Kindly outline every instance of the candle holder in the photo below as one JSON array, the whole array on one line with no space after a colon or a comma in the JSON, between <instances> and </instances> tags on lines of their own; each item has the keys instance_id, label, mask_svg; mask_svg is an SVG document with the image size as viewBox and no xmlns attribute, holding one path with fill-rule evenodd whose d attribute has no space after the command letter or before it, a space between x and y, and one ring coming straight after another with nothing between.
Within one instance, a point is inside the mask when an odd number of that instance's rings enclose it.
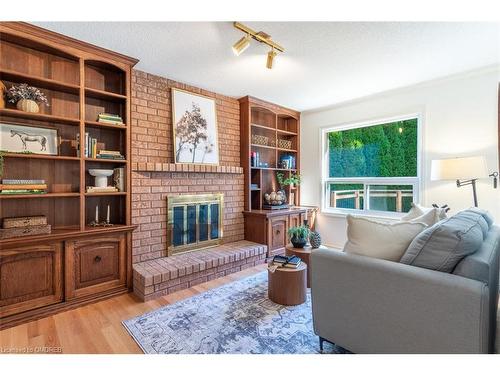
<instances>
[{"instance_id":1,"label":"candle holder","mask_svg":"<svg viewBox=\"0 0 500 375\"><path fill-rule=\"evenodd\" d=\"M113 224L105 221L99 222L97 222L94 220L88 224L93 227L109 227L115 225Z\"/></svg>"}]
</instances>

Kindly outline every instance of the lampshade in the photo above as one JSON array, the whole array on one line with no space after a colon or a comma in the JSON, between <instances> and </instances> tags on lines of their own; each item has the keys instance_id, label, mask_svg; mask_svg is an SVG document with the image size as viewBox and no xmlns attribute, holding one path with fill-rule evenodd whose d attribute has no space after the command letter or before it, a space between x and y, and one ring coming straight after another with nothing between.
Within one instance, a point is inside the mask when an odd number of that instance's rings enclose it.
<instances>
[{"instance_id":1,"label":"lampshade","mask_svg":"<svg viewBox=\"0 0 500 375\"><path fill-rule=\"evenodd\" d=\"M432 160L431 167L431 180L463 180L483 178L488 177L487 167L485 158L481 156L475 156L473 157L469 157L453 158L437 160Z\"/></svg>"}]
</instances>

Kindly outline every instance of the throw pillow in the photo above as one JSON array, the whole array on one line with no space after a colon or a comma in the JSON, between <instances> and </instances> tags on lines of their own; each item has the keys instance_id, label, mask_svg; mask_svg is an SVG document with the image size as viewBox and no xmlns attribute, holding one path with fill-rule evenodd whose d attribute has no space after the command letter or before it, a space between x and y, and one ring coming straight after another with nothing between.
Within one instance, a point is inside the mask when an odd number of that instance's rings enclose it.
<instances>
[{"instance_id":1,"label":"throw pillow","mask_svg":"<svg viewBox=\"0 0 500 375\"><path fill-rule=\"evenodd\" d=\"M475 252L481 246L483 239L483 229L486 224L484 218L476 213L466 211L462 211L447 219L439 222L423 231L415 237L399 262L403 263L444 272L452 272L455 266L466 256Z\"/></svg>"},{"instance_id":2,"label":"throw pillow","mask_svg":"<svg viewBox=\"0 0 500 375\"><path fill-rule=\"evenodd\" d=\"M445 210L441 208L428 208L417 205L419 204L412 203L412 206L410 210L406 215L401 218L401 221L416 222L423 222L429 226L433 225L439 221L447 218Z\"/></svg>"},{"instance_id":3,"label":"throw pillow","mask_svg":"<svg viewBox=\"0 0 500 375\"><path fill-rule=\"evenodd\" d=\"M427 227L424 223L420 223L400 222L390 223L371 220L363 217L347 215L347 224L348 222L347 235L348 239L344 247L345 252L393 261L399 261L414 237Z\"/></svg>"}]
</instances>

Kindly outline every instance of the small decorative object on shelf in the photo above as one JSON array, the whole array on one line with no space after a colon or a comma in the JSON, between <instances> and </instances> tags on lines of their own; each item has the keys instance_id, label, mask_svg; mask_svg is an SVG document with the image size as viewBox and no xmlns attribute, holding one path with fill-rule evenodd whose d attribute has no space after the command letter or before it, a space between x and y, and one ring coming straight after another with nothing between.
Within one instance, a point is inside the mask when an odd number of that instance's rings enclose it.
<instances>
[{"instance_id":1,"label":"small decorative object on shelf","mask_svg":"<svg viewBox=\"0 0 500 375\"><path fill-rule=\"evenodd\" d=\"M264 204L263 208L269 208L273 209L280 208L285 208L289 206L285 204L286 200L286 195L284 191L280 191L276 192L272 191L274 192L264 194L264 200L265 204Z\"/></svg>"},{"instance_id":2,"label":"small decorative object on shelf","mask_svg":"<svg viewBox=\"0 0 500 375\"><path fill-rule=\"evenodd\" d=\"M292 245L296 248L303 248L307 243L309 236L310 230L308 226L302 225L303 226L298 226L289 228L287 234L289 235Z\"/></svg>"},{"instance_id":3,"label":"small decorative object on shelf","mask_svg":"<svg viewBox=\"0 0 500 375\"><path fill-rule=\"evenodd\" d=\"M280 172L277 172L276 177L277 175L277 180L280 186L283 188L286 186L290 186L291 190L292 189L296 186L294 185L299 185L301 181L301 176L297 173L291 173L289 177L285 178L284 173Z\"/></svg>"},{"instance_id":4,"label":"small decorative object on shelf","mask_svg":"<svg viewBox=\"0 0 500 375\"><path fill-rule=\"evenodd\" d=\"M47 96L37 88L29 85L25 83L17 85L12 85L7 92L8 102L16 104L16 109L26 112L35 113L39 113L39 107L37 103L46 104L44 105L49 106Z\"/></svg>"},{"instance_id":5,"label":"small decorative object on shelf","mask_svg":"<svg viewBox=\"0 0 500 375\"><path fill-rule=\"evenodd\" d=\"M268 146L269 140L269 138L265 136L257 134L252 134L252 143L258 145L264 146Z\"/></svg>"},{"instance_id":6,"label":"small decorative object on shelf","mask_svg":"<svg viewBox=\"0 0 500 375\"><path fill-rule=\"evenodd\" d=\"M30 216L28 217L22 217L4 218L3 221L2 229L0 229L0 240L5 239L26 236L47 234L51 234L51 225L47 223L47 218L44 216Z\"/></svg>"},{"instance_id":7,"label":"small decorative object on shelf","mask_svg":"<svg viewBox=\"0 0 500 375\"><path fill-rule=\"evenodd\" d=\"M98 205L96 205L95 212L95 219L89 223L90 226L95 227L106 227L113 226L113 225L110 221L110 206L108 203L107 208L107 210L106 221L99 221L99 209Z\"/></svg>"},{"instance_id":8,"label":"small decorative object on shelf","mask_svg":"<svg viewBox=\"0 0 500 375\"><path fill-rule=\"evenodd\" d=\"M98 116L97 121L101 123L103 123L115 125L124 125L124 123L122 117L116 114L102 113L101 112Z\"/></svg>"},{"instance_id":9,"label":"small decorative object on shelf","mask_svg":"<svg viewBox=\"0 0 500 375\"><path fill-rule=\"evenodd\" d=\"M278 139L278 147L280 148L287 149L291 149L292 147L292 141L290 140L282 139Z\"/></svg>"},{"instance_id":10,"label":"small decorative object on shelf","mask_svg":"<svg viewBox=\"0 0 500 375\"><path fill-rule=\"evenodd\" d=\"M0 123L0 149L5 152L28 153L33 153L47 155L58 155L60 140L57 128L46 126L34 126Z\"/></svg>"},{"instance_id":11,"label":"small decorative object on shelf","mask_svg":"<svg viewBox=\"0 0 500 375\"><path fill-rule=\"evenodd\" d=\"M121 192L125 192L125 168L121 167L122 168L116 168L114 169L113 178L114 186Z\"/></svg>"},{"instance_id":12,"label":"small decorative object on shelf","mask_svg":"<svg viewBox=\"0 0 500 375\"><path fill-rule=\"evenodd\" d=\"M1 81L0 82L0 109L6 108L5 107L5 98L6 88L5 84Z\"/></svg>"},{"instance_id":13,"label":"small decorative object on shelf","mask_svg":"<svg viewBox=\"0 0 500 375\"><path fill-rule=\"evenodd\" d=\"M89 169L88 171L90 175L95 177L95 188L106 188L110 187L115 189L117 189L112 186L108 186L108 177L112 175L114 171L111 169ZM87 188L91 188L93 187L89 187Z\"/></svg>"},{"instance_id":14,"label":"small decorative object on shelf","mask_svg":"<svg viewBox=\"0 0 500 375\"><path fill-rule=\"evenodd\" d=\"M43 194L47 193L47 185L44 179L37 180L33 180L3 179L0 185L0 194L4 195L15 194Z\"/></svg>"},{"instance_id":15,"label":"small decorative object on shelf","mask_svg":"<svg viewBox=\"0 0 500 375\"><path fill-rule=\"evenodd\" d=\"M296 165L295 157L291 155L282 155L280 158L279 164L281 168L286 169L295 169Z\"/></svg>"},{"instance_id":16,"label":"small decorative object on shelf","mask_svg":"<svg viewBox=\"0 0 500 375\"><path fill-rule=\"evenodd\" d=\"M258 184L253 184L253 182L250 186L251 190L259 190L259 188Z\"/></svg>"}]
</instances>

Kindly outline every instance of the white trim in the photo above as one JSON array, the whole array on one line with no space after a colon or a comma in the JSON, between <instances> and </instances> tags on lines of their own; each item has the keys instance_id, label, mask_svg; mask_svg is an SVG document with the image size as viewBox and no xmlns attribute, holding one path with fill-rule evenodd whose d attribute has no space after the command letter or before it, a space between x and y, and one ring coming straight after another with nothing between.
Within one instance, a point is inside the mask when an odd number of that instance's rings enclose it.
<instances>
[{"instance_id":1,"label":"white trim","mask_svg":"<svg viewBox=\"0 0 500 375\"><path fill-rule=\"evenodd\" d=\"M324 126L319 129L320 143L319 149L321 166L320 193L321 200L320 205L321 212L327 215L344 216L350 213L372 217L381 218L398 218L404 214L392 212L378 211L366 209L362 210L330 208L327 196L329 183L362 183L366 186L368 184L404 184L413 185L414 201L421 204L423 199L423 175L422 149L424 132L423 131L423 117L422 113L416 113L400 115L368 120L359 121L336 125ZM341 131L358 128L381 125L393 122L408 120L417 118L417 177L348 177L336 178L329 177L329 166L327 134L333 131Z\"/></svg>"}]
</instances>

